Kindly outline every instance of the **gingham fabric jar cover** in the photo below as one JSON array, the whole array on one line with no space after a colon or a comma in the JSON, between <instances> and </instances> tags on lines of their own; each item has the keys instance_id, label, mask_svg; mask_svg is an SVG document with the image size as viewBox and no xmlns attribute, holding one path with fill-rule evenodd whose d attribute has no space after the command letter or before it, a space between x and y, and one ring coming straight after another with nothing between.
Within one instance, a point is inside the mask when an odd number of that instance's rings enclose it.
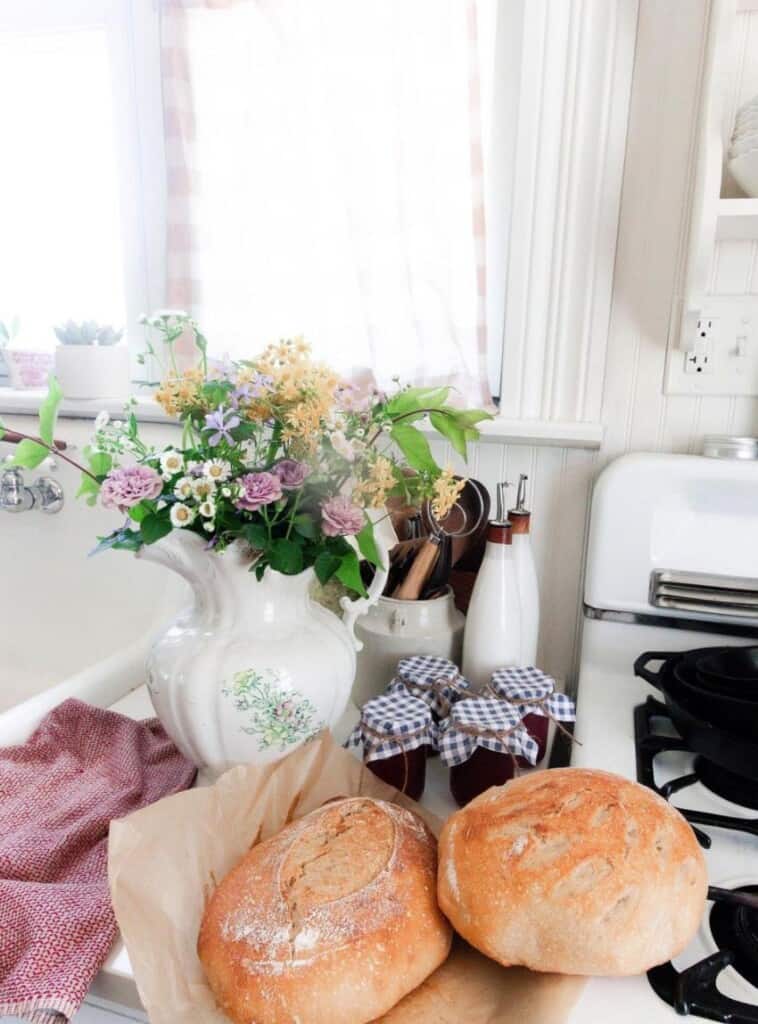
<instances>
[{"instance_id":1,"label":"gingham fabric jar cover","mask_svg":"<svg viewBox=\"0 0 758 1024\"><path fill-rule=\"evenodd\" d=\"M454 663L443 657L428 655L416 655L401 659L398 664L395 677L386 689L388 693L405 691L425 702L439 719L445 718L449 713L451 705L461 696L471 689L467 680L462 676Z\"/></svg>"},{"instance_id":2,"label":"gingham fabric jar cover","mask_svg":"<svg viewBox=\"0 0 758 1024\"><path fill-rule=\"evenodd\" d=\"M402 691L378 696L367 702L361 710L361 719L344 746L349 749L363 745L364 762L382 759L412 751L424 745L435 746L436 730L429 707L421 700Z\"/></svg>"},{"instance_id":3,"label":"gingham fabric jar cover","mask_svg":"<svg viewBox=\"0 0 758 1024\"><path fill-rule=\"evenodd\" d=\"M451 708L450 715L440 727L438 746L442 762L450 767L462 764L470 758L479 746L495 752L524 757L530 764L536 764L538 753L538 745L523 726L520 712L509 704L492 697L471 697L458 702Z\"/></svg>"},{"instance_id":4,"label":"gingham fabric jar cover","mask_svg":"<svg viewBox=\"0 0 758 1024\"><path fill-rule=\"evenodd\" d=\"M576 717L576 710L574 702L564 694L555 691L555 679L535 667L509 667L494 670L489 687L497 697L513 705L522 715L533 714L549 717L558 722L574 722Z\"/></svg>"}]
</instances>

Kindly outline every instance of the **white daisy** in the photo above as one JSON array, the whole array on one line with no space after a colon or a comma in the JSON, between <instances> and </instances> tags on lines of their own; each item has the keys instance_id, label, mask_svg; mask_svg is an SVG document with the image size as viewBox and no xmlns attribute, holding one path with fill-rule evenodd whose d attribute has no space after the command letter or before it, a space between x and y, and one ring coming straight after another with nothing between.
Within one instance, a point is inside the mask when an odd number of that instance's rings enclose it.
<instances>
[{"instance_id":1,"label":"white daisy","mask_svg":"<svg viewBox=\"0 0 758 1024\"><path fill-rule=\"evenodd\" d=\"M193 496L193 485L194 481L191 477L183 476L176 482L174 489L174 494L179 498L184 500Z\"/></svg>"},{"instance_id":2,"label":"white daisy","mask_svg":"<svg viewBox=\"0 0 758 1024\"><path fill-rule=\"evenodd\" d=\"M107 410L102 410L97 415L94 422L95 431L100 431L106 427L110 420L110 416Z\"/></svg>"},{"instance_id":3,"label":"white daisy","mask_svg":"<svg viewBox=\"0 0 758 1024\"><path fill-rule=\"evenodd\" d=\"M228 461L217 458L206 461L203 467L203 472L206 477L212 480L216 483L222 482L227 480L231 473L231 465Z\"/></svg>"},{"instance_id":4,"label":"white daisy","mask_svg":"<svg viewBox=\"0 0 758 1024\"><path fill-rule=\"evenodd\" d=\"M163 475L169 477L181 472L184 468L184 456L179 452L170 448L160 455L160 464Z\"/></svg>"},{"instance_id":5,"label":"white daisy","mask_svg":"<svg viewBox=\"0 0 758 1024\"><path fill-rule=\"evenodd\" d=\"M246 468L250 468L254 466L256 461L256 447L254 442L250 439L243 440L239 447L239 454L241 462Z\"/></svg>"},{"instance_id":6,"label":"white daisy","mask_svg":"<svg viewBox=\"0 0 758 1024\"><path fill-rule=\"evenodd\" d=\"M206 477L203 477L192 480L192 492L195 498L199 501L203 501L207 499L214 493L216 488L214 481Z\"/></svg>"},{"instance_id":7,"label":"white daisy","mask_svg":"<svg viewBox=\"0 0 758 1024\"><path fill-rule=\"evenodd\" d=\"M209 499L204 501L199 505L198 510L200 516L207 519L213 519L216 510L215 503Z\"/></svg>"},{"instance_id":8,"label":"white daisy","mask_svg":"<svg viewBox=\"0 0 758 1024\"><path fill-rule=\"evenodd\" d=\"M195 511L184 503L179 502L171 506L170 517L172 525L179 528L191 525L195 517Z\"/></svg>"}]
</instances>

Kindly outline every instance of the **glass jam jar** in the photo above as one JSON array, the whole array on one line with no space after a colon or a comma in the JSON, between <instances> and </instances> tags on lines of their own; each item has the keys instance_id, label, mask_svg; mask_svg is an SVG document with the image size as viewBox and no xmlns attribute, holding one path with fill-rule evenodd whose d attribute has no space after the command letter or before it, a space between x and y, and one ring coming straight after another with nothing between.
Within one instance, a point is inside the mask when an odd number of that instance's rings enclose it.
<instances>
[{"instance_id":1,"label":"glass jam jar","mask_svg":"<svg viewBox=\"0 0 758 1024\"><path fill-rule=\"evenodd\" d=\"M425 702L431 710L435 724L449 715L451 705L471 690L470 684L460 673L456 665L451 661L443 657L428 655L416 655L400 659L394 677L386 692L405 691Z\"/></svg>"},{"instance_id":2,"label":"glass jam jar","mask_svg":"<svg viewBox=\"0 0 758 1024\"><path fill-rule=\"evenodd\" d=\"M364 762L376 776L413 799L418 800L424 792L428 748L435 746L435 729L430 708L421 700L405 692L398 691L379 696L367 702L361 710L361 720L348 741L348 747L362 745Z\"/></svg>"},{"instance_id":3,"label":"glass jam jar","mask_svg":"<svg viewBox=\"0 0 758 1024\"><path fill-rule=\"evenodd\" d=\"M515 707L522 716L524 725L538 746L538 763L546 755L550 718L558 722L575 720L575 705L566 695L555 692L555 679L535 667L519 668L510 667L494 670L489 688L493 695Z\"/></svg>"},{"instance_id":4,"label":"glass jam jar","mask_svg":"<svg viewBox=\"0 0 758 1024\"><path fill-rule=\"evenodd\" d=\"M442 760L450 769L450 790L460 807L491 786L503 784L513 777L517 769L517 759L522 756L530 766L536 762L537 745L525 730L519 712L509 704L494 697L465 698L451 707L450 714L440 728L439 747Z\"/></svg>"}]
</instances>

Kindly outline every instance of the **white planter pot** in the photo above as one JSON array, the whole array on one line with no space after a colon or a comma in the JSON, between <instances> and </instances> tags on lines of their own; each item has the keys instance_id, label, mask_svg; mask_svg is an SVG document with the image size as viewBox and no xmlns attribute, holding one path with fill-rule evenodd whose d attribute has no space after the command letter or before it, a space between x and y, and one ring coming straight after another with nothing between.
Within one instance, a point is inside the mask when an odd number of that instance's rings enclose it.
<instances>
[{"instance_id":1,"label":"white planter pot","mask_svg":"<svg viewBox=\"0 0 758 1024\"><path fill-rule=\"evenodd\" d=\"M128 392L128 349L125 344L112 346L60 345L55 350L55 373L65 398L72 399L125 399Z\"/></svg>"},{"instance_id":2,"label":"white planter pot","mask_svg":"<svg viewBox=\"0 0 758 1024\"><path fill-rule=\"evenodd\" d=\"M270 764L282 758L325 727L334 727L346 708L355 673L356 644L352 628L355 617L379 597L387 572L377 572L367 599L343 603L343 619L314 602L308 592L315 576L310 569L296 576L286 576L268 569L260 582L250 572L250 550L239 540L219 554L207 550L205 541L195 533L175 531L156 544L141 548L137 557L162 564L185 577L194 592L194 605L178 618L157 638L148 661L148 687L158 718L181 751L200 767L221 768L234 763Z\"/></svg>"}]
</instances>

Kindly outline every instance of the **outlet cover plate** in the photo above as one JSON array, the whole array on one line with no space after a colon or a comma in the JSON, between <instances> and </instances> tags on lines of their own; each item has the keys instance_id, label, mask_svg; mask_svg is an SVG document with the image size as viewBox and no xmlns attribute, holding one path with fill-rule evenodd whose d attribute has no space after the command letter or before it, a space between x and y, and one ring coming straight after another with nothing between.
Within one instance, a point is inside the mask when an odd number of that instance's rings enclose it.
<instances>
[{"instance_id":1,"label":"outlet cover plate","mask_svg":"<svg viewBox=\"0 0 758 1024\"><path fill-rule=\"evenodd\" d=\"M758 296L708 296L704 300L702 309L683 313L681 332L671 331L668 347L664 383L664 393L675 395L758 396ZM699 338L698 321L713 320L715 329L710 339L708 372L693 373L686 362ZM740 344L745 354L737 355Z\"/></svg>"}]
</instances>

